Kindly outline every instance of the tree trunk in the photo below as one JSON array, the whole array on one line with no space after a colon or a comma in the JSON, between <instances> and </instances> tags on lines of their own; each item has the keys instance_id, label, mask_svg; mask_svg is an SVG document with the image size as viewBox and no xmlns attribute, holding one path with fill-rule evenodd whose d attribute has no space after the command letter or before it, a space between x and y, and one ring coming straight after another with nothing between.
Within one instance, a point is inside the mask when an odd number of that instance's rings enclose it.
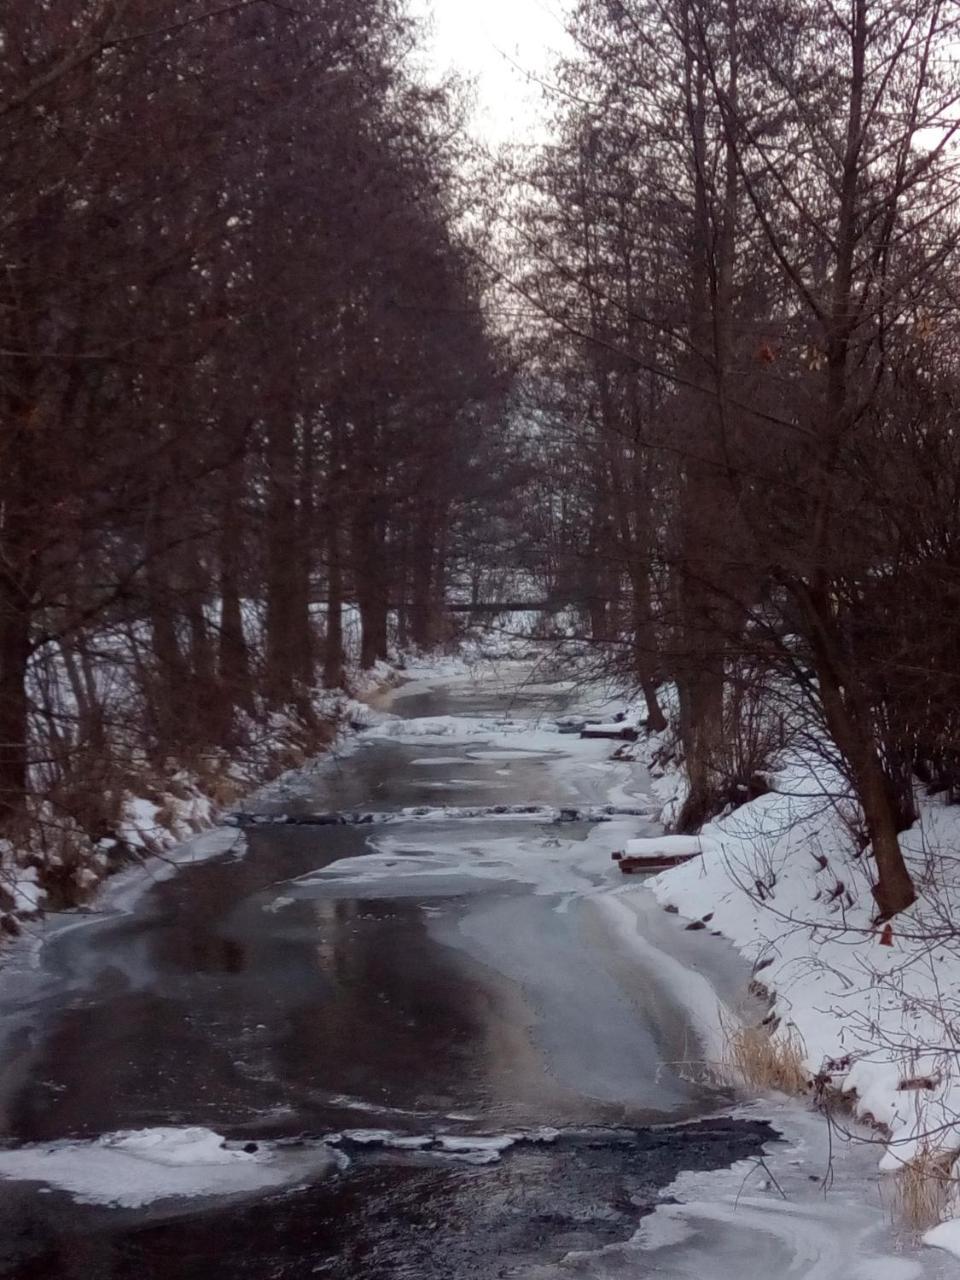
<instances>
[{"instance_id":1,"label":"tree trunk","mask_svg":"<svg viewBox=\"0 0 960 1280\"><path fill-rule=\"evenodd\" d=\"M343 601L343 577L337 512L331 502L331 515L328 522L327 541L328 570L325 647L324 652L323 683L326 688L338 688L343 686L345 681L345 668L342 613Z\"/></svg>"},{"instance_id":2,"label":"tree trunk","mask_svg":"<svg viewBox=\"0 0 960 1280\"><path fill-rule=\"evenodd\" d=\"M387 623L388 609L381 519L378 515L376 499L368 496L360 500L357 506L354 525L354 572L361 625L361 648L360 661L362 669L370 669L378 661L387 657Z\"/></svg>"},{"instance_id":3,"label":"tree trunk","mask_svg":"<svg viewBox=\"0 0 960 1280\"><path fill-rule=\"evenodd\" d=\"M909 907L916 899L916 892L899 845L899 815L893 789L878 753L865 702L859 691L856 675L848 670L842 660L842 648L835 634L828 594L796 585L794 594L806 612L820 696L829 732L844 758L862 811L877 867L877 883L873 891L880 917L885 919Z\"/></svg>"},{"instance_id":4,"label":"tree trunk","mask_svg":"<svg viewBox=\"0 0 960 1280\"><path fill-rule=\"evenodd\" d=\"M8 579L0 579L0 825L7 822L22 812L28 789L28 746L29 708L26 684L31 648L31 631L32 611L29 604L29 594Z\"/></svg>"},{"instance_id":5,"label":"tree trunk","mask_svg":"<svg viewBox=\"0 0 960 1280\"><path fill-rule=\"evenodd\" d=\"M297 536L295 472L296 467L294 425L286 405L280 404L276 410L268 431L267 446L268 483L267 526L266 695L274 708L293 704L296 663L297 610L298 606L295 561L298 554Z\"/></svg>"},{"instance_id":6,"label":"tree trunk","mask_svg":"<svg viewBox=\"0 0 960 1280\"><path fill-rule=\"evenodd\" d=\"M299 489L297 535L297 551L295 559L295 623L294 652L295 676L304 698L313 685L316 661L316 648L311 613L314 548L316 536L315 524L316 440L315 426L311 419L304 423L302 431L303 440L299 464Z\"/></svg>"},{"instance_id":7,"label":"tree trunk","mask_svg":"<svg viewBox=\"0 0 960 1280\"><path fill-rule=\"evenodd\" d=\"M436 639L434 604L434 576L436 557L434 512L432 505L420 515L414 536L411 573L412 583L412 593L410 623L410 635L414 645L423 650L431 649Z\"/></svg>"},{"instance_id":8,"label":"tree trunk","mask_svg":"<svg viewBox=\"0 0 960 1280\"><path fill-rule=\"evenodd\" d=\"M660 705L658 693L658 682L656 676L657 656L653 622L651 615L649 573L646 566L634 563L633 568L633 625L636 674L647 705L646 727L651 732L661 732L667 728L667 720Z\"/></svg>"},{"instance_id":9,"label":"tree trunk","mask_svg":"<svg viewBox=\"0 0 960 1280\"><path fill-rule=\"evenodd\" d=\"M899 846L899 820L889 781L878 755L868 726L862 725L846 703L845 692L837 683L831 663L817 662L817 674L830 733L847 761L866 826L877 868L877 882L873 891L880 918L886 919L909 907L916 899L916 891Z\"/></svg>"},{"instance_id":10,"label":"tree trunk","mask_svg":"<svg viewBox=\"0 0 960 1280\"><path fill-rule=\"evenodd\" d=\"M668 726L668 722L659 702L659 695L657 683L645 675L641 675L640 683L647 707L646 728L652 733L663 732Z\"/></svg>"},{"instance_id":11,"label":"tree trunk","mask_svg":"<svg viewBox=\"0 0 960 1280\"><path fill-rule=\"evenodd\" d=\"M243 624L240 579L240 560L243 550L241 522L239 516L239 500L242 477L236 468L225 477L221 514L221 532L219 554L221 613L217 662L218 674L224 700L230 710L235 706L247 712L253 711L253 696L249 655Z\"/></svg>"},{"instance_id":12,"label":"tree trunk","mask_svg":"<svg viewBox=\"0 0 960 1280\"><path fill-rule=\"evenodd\" d=\"M388 612L386 600L381 591L379 582L368 582L359 600L362 633L361 640L361 667L366 670L372 668L379 660L386 660L388 654L387 631L387 622Z\"/></svg>"},{"instance_id":13,"label":"tree trunk","mask_svg":"<svg viewBox=\"0 0 960 1280\"><path fill-rule=\"evenodd\" d=\"M151 646L158 677L159 692L156 702L157 747L161 757L181 745L187 735L185 717L189 709L191 692L188 665L180 646L175 607L176 594L171 585L156 530L148 533L147 604L151 636Z\"/></svg>"},{"instance_id":14,"label":"tree trunk","mask_svg":"<svg viewBox=\"0 0 960 1280\"><path fill-rule=\"evenodd\" d=\"M326 688L341 688L345 682L345 660L342 613L344 592L343 573L343 554L340 501L343 481L343 407L338 400L329 406L329 454L327 488L323 509L327 567L326 633L323 660L323 683Z\"/></svg>"},{"instance_id":15,"label":"tree trunk","mask_svg":"<svg viewBox=\"0 0 960 1280\"><path fill-rule=\"evenodd\" d=\"M680 516L679 617L680 661L677 680L680 705L680 731L690 791L678 818L678 831L694 831L712 815L717 802L715 766L722 722L726 669L727 638L720 592L729 574L722 543L717 537L716 517L722 501L720 458L721 409L719 399L728 345L727 304L723 282L731 276L734 241L732 224L725 227L718 249L714 250L707 177L711 169L706 130L707 85L701 35L688 3L683 10L685 57L684 90L688 123L693 194L690 310L691 380L695 387L690 408L691 446L685 465Z\"/></svg>"}]
</instances>

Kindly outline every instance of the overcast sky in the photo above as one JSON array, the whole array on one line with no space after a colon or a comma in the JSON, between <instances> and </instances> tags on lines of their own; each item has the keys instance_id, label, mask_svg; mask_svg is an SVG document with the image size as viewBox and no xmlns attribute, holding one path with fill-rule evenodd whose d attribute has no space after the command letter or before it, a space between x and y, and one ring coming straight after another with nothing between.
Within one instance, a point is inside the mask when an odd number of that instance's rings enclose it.
<instances>
[{"instance_id":1,"label":"overcast sky","mask_svg":"<svg viewBox=\"0 0 960 1280\"><path fill-rule=\"evenodd\" d=\"M523 70L542 77L549 69L554 53L566 45L562 20L566 0L414 0L412 7L417 14L432 15L433 32L429 56L431 65L439 74L451 68L477 81L476 131L491 143L529 140L537 131L537 120L542 109L541 89L526 82ZM515 69L510 60L524 70Z\"/></svg>"}]
</instances>

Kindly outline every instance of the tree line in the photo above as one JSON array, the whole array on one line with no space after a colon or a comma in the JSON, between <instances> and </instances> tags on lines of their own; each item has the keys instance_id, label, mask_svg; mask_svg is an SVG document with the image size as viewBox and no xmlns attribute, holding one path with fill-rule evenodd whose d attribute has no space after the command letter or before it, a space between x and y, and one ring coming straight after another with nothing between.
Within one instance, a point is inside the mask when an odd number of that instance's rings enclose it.
<instances>
[{"instance_id":1,"label":"tree line","mask_svg":"<svg viewBox=\"0 0 960 1280\"><path fill-rule=\"evenodd\" d=\"M855 838L875 858L877 912L885 917L909 905L916 893L897 838L915 819L915 779L955 797L960 789L960 395L958 10L940 0L579 0L570 23L576 51L557 66L553 79L554 137L548 145L511 162L501 279L527 317L518 338L527 355L526 381L565 491L548 494L545 563L556 592L577 604L593 636L613 647L620 664L646 693L651 727L663 728L662 690L670 682L679 690L679 737L690 788L678 824L688 831L761 782L757 776L789 733L805 735L841 769L858 804Z\"/></svg>"},{"instance_id":2,"label":"tree line","mask_svg":"<svg viewBox=\"0 0 960 1280\"><path fill-rule=\"evenodd\" d=\"M457 86L428 87L407 69L422 37L398 0L13 0L0 15L0 831L13 838L49 827L106 836L131 773L146 764L168 772L231 749L281 711L311 728L314 690L345 681L348 623L358 618L362 666L386 657L389 623L411 644L428 646L440 636L445 586L462 559L462 523L476 514L476 494L490 482L498 406L506 386L504 351L482 314L484 282L466 233L462 104Z\"/></svg>"},{"instance_id":3,"label":"tree line","mask_svg":"<svg viewBox=\"0 0 960 1280\"><path fill-rule=\"evenodd\" d=\"M342 686L350 659L371 668L394 641L427 647L442 637L449 586L467 600L511 576L557 605L572 604L605 654L645 693L651 729L666 726L668 686L679 698L679 741L690 786L678 823L686 831L757 786L778 745L801 736L839 767L859 805L852 835L876 860L878 914L904 909L916 892L897 837L915 818L915 785L960 794L960 509L957 140L960 122L956 5L935 0L577 0L570 19L575 51L554 69L551 142L517 152L479 185L457 86L428 87L412 71L421 35L400 0L18 0L0 18L0 836L43 830L109 834L130 776L146 766L164 774L227 756L285 716L316 735L316 690Z\"/></svg>"}]
</instances>

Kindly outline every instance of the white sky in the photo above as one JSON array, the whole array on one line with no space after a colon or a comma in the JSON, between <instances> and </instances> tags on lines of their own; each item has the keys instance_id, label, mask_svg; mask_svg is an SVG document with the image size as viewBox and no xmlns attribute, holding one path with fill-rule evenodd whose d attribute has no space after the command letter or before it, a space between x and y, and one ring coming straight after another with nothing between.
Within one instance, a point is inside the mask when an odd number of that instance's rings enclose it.
<instances>
[{"instance_id":1,"label":"white sky","mask_svg":"<svg viewBox=\"0 0 960 1280\"><path fill-rule=\"evenodd\" d=\"M474 123L475 132L492 145L507 141L531 141L540 134L539 119L544 103L540 87L525 80L524 70L547 79L554 54L566 46L563 16L566 0L412 0L411 8L417 16L432 16L433 32L428 54L431 68L440 74L450 69L476 81L477 107Z\"/></svg>"}]
</instances>

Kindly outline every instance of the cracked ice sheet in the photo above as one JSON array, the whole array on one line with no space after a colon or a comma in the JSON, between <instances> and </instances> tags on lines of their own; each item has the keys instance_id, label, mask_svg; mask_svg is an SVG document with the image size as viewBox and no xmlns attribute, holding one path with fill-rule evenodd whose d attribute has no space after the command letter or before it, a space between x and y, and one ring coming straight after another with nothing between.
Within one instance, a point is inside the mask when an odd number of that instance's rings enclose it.
<instances>
[{"instance_id":1,"label":"cracked ice sheet","mask_svg":"<svg viewBox=\"0 0 960 1280\"><path fill-rule=\"evenodd\" d=\"M665 1280L843 1280L956 1280L956 1262L940 1250L920 1249L908 1235L896 1233L881 1202L875 1147L864 1142L865 1130L852 1144L834 1132L832 1157L825 1118L783 1099L756 1103L735 1113L742 1117L769 1119L786 1141L769 1145L762 1164L751 1159L714 1173L682 1173L661 1195L679 1203L661 1203L654 1213L642 1219L632 1240L596 1250L570 1253L558 1263L534 1270L526 1280L568 1280L572 1277L607 1280L653 1276ZM822 1176L831 1168L833 1182L825 1193Z\"/></svg>"},{"instance_id":2,"label":"cracked ice sheet","mask_svg":"<svg viewBox=\"0 0 960 1280\"><path fill-rule=\"evenodd\" d=\"M642 819L626 818L599 824L573 838L566 835L566 828L499 820L494 830L468 830L439 820L434 824L408 829L396 828L367 837L363 853L342 858L294 880L282 892L304 895L399 896L430 894L433 887L441 897L449 894L458 886L495 881L527 885L533 894L564 897L603 896L621 887L609 852L621 842L626 830L636 830Z\"/></svg>"},{"instance_id":3,"label":"cracked ice sheet","mask_svg":"<svg viewBox=\"0 0 960 1280\"><path fill-rule=\"evenodd\" d=\"M542 782L550 794L531 796L532 801L561 804L633 804L650 801L649 780L644 769L630 762L610 760L618 744L605 740L583 740L535 725L531 720L442 716L387 721L360 734L362 742L390 741L413 746L463 747L467 758L462 763L531 762L539 758L545 760L549 769Z\"/></svg>"}]
</instances>

